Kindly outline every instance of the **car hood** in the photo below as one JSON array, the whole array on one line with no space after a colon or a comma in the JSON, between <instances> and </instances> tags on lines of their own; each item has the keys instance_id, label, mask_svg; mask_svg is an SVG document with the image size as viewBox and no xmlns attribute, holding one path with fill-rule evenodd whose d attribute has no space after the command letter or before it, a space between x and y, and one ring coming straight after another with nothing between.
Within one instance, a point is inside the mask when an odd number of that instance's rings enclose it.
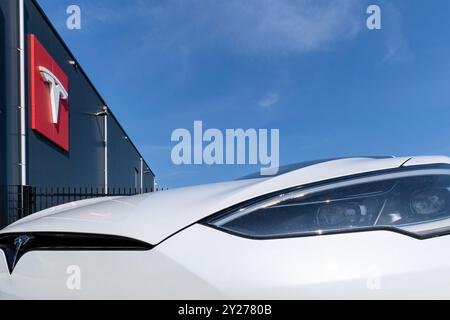
<instances>
[{"instance_id":1,"label":"car hood","mask_svg":"<svg viewBox=\"0 0 450 320\"><path fill-rule=\"evenodd\" d=\"M422 165L433 163L450 163L450 159L446 157L404 157L383 159L361 158L342 159L317 164L270 178L265 178L235 181L183 188L129 197L123 197L94 199L75 202L42 211L19 221L2 230L0 234L11 233L56 232L70 232L115 235L137 239L155 245L182 229L201 220L212 214L244 201L273 192L293 187L335 178L374 171L397 168L407 164Z\"/></svg>"}]
</instances>

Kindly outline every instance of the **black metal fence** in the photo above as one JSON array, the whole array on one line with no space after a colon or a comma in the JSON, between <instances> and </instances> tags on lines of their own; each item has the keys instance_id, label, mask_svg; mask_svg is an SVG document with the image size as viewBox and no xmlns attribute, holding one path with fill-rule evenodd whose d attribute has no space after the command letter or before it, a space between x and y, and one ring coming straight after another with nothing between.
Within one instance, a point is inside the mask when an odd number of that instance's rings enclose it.
<instances>
[{"instance_id":1,"label":"black metal fence","mask_svg":"<svg viewBox=\"0 0 450 320\"><path fill-rule=\"evenodd\" d=\"M152 189L145 189L143 190L131 188L109 188L105 190L105 188L52 188L42 187L20 186L8 186L8 193L7 201L8 209L8 224L12 223L22 218L39 211L59 205L75 201L94 198L117 196L130 196L155 191Z\"/></svg>"}]
</instances>

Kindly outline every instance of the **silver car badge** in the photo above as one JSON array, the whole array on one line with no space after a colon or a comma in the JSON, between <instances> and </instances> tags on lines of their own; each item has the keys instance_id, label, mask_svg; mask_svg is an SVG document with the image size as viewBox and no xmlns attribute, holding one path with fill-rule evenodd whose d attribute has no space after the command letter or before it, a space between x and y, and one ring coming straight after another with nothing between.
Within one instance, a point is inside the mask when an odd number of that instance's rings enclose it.
<instances>
[{"instance_id":1,"label":"silver car badge","mask_svg":"<svg viewBox=\"0 0 450 320\"><path fill-rule=\"evenodd\" d=\"M19 254L22 247L32 238L26 235L22 235L22 236L17 237L14 241L15 250L13 259L12 264L13 269L16 264L17 258Z\"/></svg>"}]
</instances>

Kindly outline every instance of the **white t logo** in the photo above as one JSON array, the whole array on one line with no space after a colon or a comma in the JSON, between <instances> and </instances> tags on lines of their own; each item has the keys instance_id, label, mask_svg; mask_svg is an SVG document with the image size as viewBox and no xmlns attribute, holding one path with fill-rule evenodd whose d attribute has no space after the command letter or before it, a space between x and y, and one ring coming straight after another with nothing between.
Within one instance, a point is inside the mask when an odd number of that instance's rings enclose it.
<instances>
[{"instance_id":1,"label":"white t logo","mask_svg":"<svg viewBox=\"0 0 450 320\"><path fill-rule=\"evenodd\" d=\"M52 111L52 123L57 125L59 117L59 109L60 99L64 100L68 99L68 93L60 81L51 71L44 67L40 66L39 69L42 77L45 82L49 84L50 88L51 105Z\"/></svg>"}]
</instances>

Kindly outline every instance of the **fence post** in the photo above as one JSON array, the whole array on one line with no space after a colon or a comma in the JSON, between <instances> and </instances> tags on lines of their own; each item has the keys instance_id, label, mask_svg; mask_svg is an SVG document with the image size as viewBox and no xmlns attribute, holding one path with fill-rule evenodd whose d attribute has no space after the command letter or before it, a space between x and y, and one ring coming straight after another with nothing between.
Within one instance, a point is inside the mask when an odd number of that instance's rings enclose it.
<instances>
[{"instance_id":1,"label":"fence post","mask_svg":"<svg viewBox=\"0 0 450 320\"><path fill-rule=\"evenodd\" d=\"M32 188L29 186L23 186L22 189L22 202L23 206L19 218L22 218L32 214L32 193L31 195Z\"/></svg>"}]
</instances>

